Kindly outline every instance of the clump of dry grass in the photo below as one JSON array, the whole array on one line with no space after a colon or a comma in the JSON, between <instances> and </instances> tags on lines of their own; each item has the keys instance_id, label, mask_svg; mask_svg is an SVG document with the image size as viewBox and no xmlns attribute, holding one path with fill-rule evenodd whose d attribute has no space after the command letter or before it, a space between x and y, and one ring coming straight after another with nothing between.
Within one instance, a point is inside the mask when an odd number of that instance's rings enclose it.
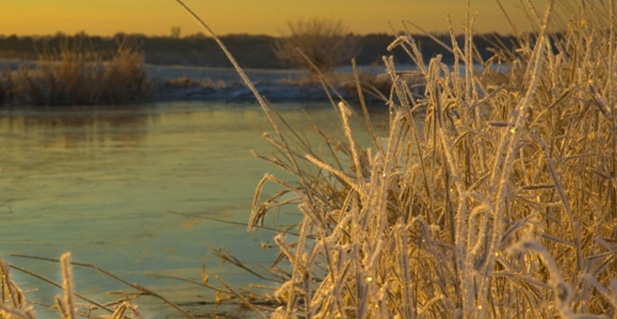
<instances>
[{"instance_id":1,"label":"clump of dry grass","mask_svg":"<svg viewBox=\"0 0 617 319\"><path fill-rule=\"evenodd\" d=\"M61 266L62 280L62 285L56 284L39 275L39 278L56 285L63 290L63 296L57 295L55 301L55 306L62 319L73 319L78 317L97 318L96 311L100 310L109 314L108 318L116 319L129 318L144 318L137 310L137 307L131 304L129 299L119 301L111 305L102 305L78 294L75 290L74 285L71 257L71 253L64 253L59 261ZM23 271L28 272L16 266L12 266L0 259L0 287L1 291L0 314L0 318L13 319L33 319L38 318L34 310L33 304L26 300L25 294L13 280L10 271L11 267ZM84 303L78 302L77 299L82 299Z\"/></svg>"},{"instance_id":2,"label":"clump of dry grass","mask_svg":"<svg viewBox=\"0 0 617 319\"><path fill-rule=\"evenodd\" d=\"M519 36L519 48L514 52L500 52L493 58L482 62L474 53L469 21L465 43L457 43L453 35L451 47L456 59L453 67L443 64L438 55L426 65L411 37L399 36L390 47L403 46L418 65L426 86L422 98L412 94L409 83L397 73L391 58L384 59L394 86L388 104L391 113L389 134L384 137L373 135L374 145L366 149L359 146L347 122L352 112L344 100L334 104L347 142L343 145L326 136L331 159L322 158L295 133L283 129L286 124L260 99L277 135L267 137L280 152L267 159L298 178L292 183L267 174L257 188L250 225L261 226L268 212L282 205L296 204L304 216L298 227L298 236L281 233L274 238L282 253L271 269L285 279L275 295L282 305L274 311L272 318L489 318L576 318L604 318L617 316L617 221L617 93L614 1L578 8L563 6L569 14L569 26L564 34L554 38L546 31L554 16L554 1L548 1L544 15L530 5L527 13L539 28L535 37ZM265 183L276 183L283 189L276 196L263 200L259 191ZM419 123L413 115L425 109L424 123ZM484 70L476 72L474 63L482 64ZM509 70L497 75L496 68ZM369 132L373 129L367 116Z\"/></svg>"},{"instance_id":3,"label":"clump of dry grass","mask_svg":"<svg viewBox=\"0 0 617 319\"><path fill-rule=\"evenodd\" d=\"M55 52L51 51L41 56L33 68L20 67L18 71L14 72L5 71L0 77L0 103L32 105L68 105L111 104L124 103L142 99L150 93L152 85L143 68L143 55L130 45L120 45L118 49L109 56L89 50L84 50L76 45L71 47L68 43Z\"/></svg>"},{"instance_id":4,"label":"clump of dry grass","mask_svg":"<svg viewBox=\"0 0 617 319\"><path fill-rule=\"evenodd\" d=\"M205 317L228 318L218 310L216 314L208 313L221 306L238 311L250 310L256 313L261 309L269 309L273 303L272 299L267 296L250 291L246 289L236 290L230 286L218 276L213 277L220 285L212 285L204 262L200 280L157 274L149 274L156 277L175 280L197 285L215 292L214 300L208 300L200 301L194 304L188 303L182 307L156 291L151 290L137 283L131 283L93 264L72 261L70 252L66 252L58 259L35 256L13 254L12 257L60 264L62 282L59 283L40 274L14 264L9 264L0 259L0 319L31 319L42 318L35 311L35 306L46 306L49 310L54 310L64 319L80 317L87 318L101 318L124 319L145 318L136 304L137 300L144 297L151 297L163 303L168 309L176 312L177 316L191 319ZM75 267L92 270L101 275L107 280L111 280L124 286L126 290L107 291L107 297L101 297L105 302L95 300L78 292L75 287L75 281L73 277L73 271ZM64 294L55 296L53 305L42 299L34 300L27 300L26 295L33 291L24 291L13 279L12 270L39 280L48 285L61 289ZM224 262L228 262L257 276L262 279L271 280L252 270L221 248L212 252ZM195 314L195 304L204 305L203 311L207 313ZM233 314L229 318L237 318ZM165 310L167 316L171 315Z\"/></svg>"}]
</instances>

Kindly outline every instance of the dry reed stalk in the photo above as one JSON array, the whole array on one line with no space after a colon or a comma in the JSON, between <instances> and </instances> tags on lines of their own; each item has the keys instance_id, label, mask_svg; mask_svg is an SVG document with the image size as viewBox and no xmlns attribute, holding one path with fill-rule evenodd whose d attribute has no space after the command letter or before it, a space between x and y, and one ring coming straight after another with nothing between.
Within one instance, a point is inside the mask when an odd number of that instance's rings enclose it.
<instances>
[{"instance_id":1,"label":"dry reed stalk","mask_svg":"<svg viewBox=\"0 0 617 319\"><path fill-rule=\"evenodd\" d=\"M66 253L61 256L60 261L62 271L64 298L62 298L59 296L56 297L56 304L61 314L64 319L74 319L76 310L74 300L74 286L72 269L71 262L71 253Z\"/></svg>"},{"instance_id":2,"label":"dry reed stalk","mask_svg":"<svg viewBox=\"0 0 617 319\"><path fill-rule=\"evenodd\" d=\"M10 270L9 264L0 259L0 287L1 291L0 310L0 317L5 318L19 318L32 319L37 317L31 305L28 304L24 294L20 287L11 279Z\"/></svg>"}]
</instances>

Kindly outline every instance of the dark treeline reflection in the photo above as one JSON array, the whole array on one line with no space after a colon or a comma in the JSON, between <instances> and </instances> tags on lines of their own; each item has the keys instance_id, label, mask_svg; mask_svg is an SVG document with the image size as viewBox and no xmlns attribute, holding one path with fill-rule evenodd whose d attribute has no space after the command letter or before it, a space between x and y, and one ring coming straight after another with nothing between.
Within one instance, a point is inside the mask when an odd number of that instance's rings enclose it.
<instances>
[{"instance_id":1,"label":"dark treeline reflection","mask_svg":"<svg viewBox=\"0 0 617 319\"><path fill-rule=\"evenodd\" d=\"M114 147L124 147L137 146L147 133L147 124L158 120L158 113L134 108L129 111L125 110L100 109L90 108L78 109L28 110L4 111L0 116L0 138L3 142L3 148L21 147L25 140L39 142L39 147L46 148Z\"/></svg>"}]
</instances>

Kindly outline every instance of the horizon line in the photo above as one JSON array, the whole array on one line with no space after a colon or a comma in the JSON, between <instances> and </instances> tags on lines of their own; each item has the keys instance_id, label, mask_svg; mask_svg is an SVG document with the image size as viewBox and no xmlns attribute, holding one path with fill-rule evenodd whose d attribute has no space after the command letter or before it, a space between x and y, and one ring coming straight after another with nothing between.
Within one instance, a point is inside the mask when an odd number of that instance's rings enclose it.
<instances>
[{"instance_id":1,"label":"horizon line","mask_svg":"<svg viewBox=\"0 0 617 319\"><path fill-rule=\"evenodd\" d=\"M176 37L170 34L149 34L138 32L131 32L119 31L112 34L99 34L89 33L82 31L71 33L60 31L54 33L40 34L0 33L0 38L8 38L14 36L18 38L22 37L41 38L56 37L60 36L71 37L82 36L108 38L113 38L120 35L129 36L137 36L149 38L169 38L184 39L197 37L210 38L213 37L203 32L196 32ZM389 32L368 32L358 33L349 31L346 35L359 36L385 35L394 37L402 35L421 36L435 36L450 35L450 32L445 31L441 32L427 32L409 33L401 30L397 33ZM217 34L218 37L239 36L267 37L274 38L283 38L287 35L274 35L266 33L232 32L231 33ZM512 32L506 33L495 31L490 31L486 32L473 32L473 35L491 35L495 34L501 36L513 36ZM536 31L527 31L522 34L532 34ZM462 31L454 36L465 35Z\"/></svg>"}]
</instances>

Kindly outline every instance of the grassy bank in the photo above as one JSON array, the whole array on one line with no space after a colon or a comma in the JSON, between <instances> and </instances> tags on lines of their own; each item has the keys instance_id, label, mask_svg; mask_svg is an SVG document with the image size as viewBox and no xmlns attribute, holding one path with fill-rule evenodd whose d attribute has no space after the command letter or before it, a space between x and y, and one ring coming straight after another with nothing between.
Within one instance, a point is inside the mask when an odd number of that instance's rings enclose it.
<instances>
[{"instance_id":1,"label":"grassy bank","mask_svg":"<svg viewBox=\"0 0 617 319\"><path fill-rule=\"evenodd\" d=\"M152 86L143 68L143 55L136 50L129 47L121 46L113 53L106 55L83 49L66 44L57 51L51 51L41 55L33 67L21 66L15 72L7 69L0 73L0 104L16 105L74 105L115 104L126 103L141 100L149 94Z\"/></svg>"}]
</instances>

